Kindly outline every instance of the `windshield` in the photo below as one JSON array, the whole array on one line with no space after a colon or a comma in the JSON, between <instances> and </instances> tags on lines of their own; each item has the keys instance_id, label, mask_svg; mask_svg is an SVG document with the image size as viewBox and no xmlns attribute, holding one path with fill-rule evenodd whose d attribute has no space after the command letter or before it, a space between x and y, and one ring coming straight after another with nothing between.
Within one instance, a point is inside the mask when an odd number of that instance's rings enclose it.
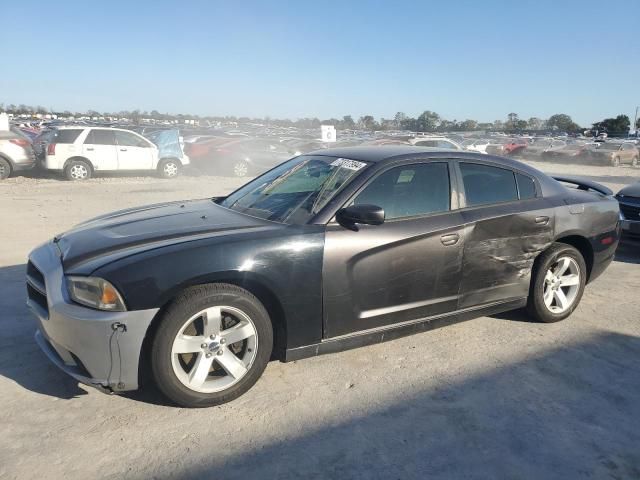
<instances>
[{"instance_id":1,"label":"windshield","mask_svg":"<svg viewBox=\"0 0 640 480\"><path fill-rule=\"evenodd\" d=\"M288 161L239 189L224 200L221 205L236 211L272 221L295 224L305 223L325 206L332 197L356 177L369 163L341 158L321 156L301 156Z\"/></svg>"}]
</instances>

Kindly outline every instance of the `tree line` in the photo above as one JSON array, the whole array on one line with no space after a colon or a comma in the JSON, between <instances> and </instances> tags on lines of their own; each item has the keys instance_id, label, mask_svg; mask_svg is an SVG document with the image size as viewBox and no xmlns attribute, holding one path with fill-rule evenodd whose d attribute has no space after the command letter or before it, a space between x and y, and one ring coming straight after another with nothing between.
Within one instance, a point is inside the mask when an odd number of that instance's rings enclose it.
<instances>
[{"instance_id":1,"label":"tree line","mask_svg":"<svg viewBox=\"0 0 640 480\"><path fill-rule=\"evenodd\" d=\"M570 133L583 132L585 129L573 121L571 116L562 113L553 115L547 119L532 117L528 119L521 119L517 113L510 112L504 120L496 120L492 122L481 122L472 119L458 120L449 120L442 117L437 113L429 110L424 111L417 117L412 117L402 112L397 112L393 118L381 118L377 120L371 115L363 115L356 120L350 115L346 115L341 118L320 119L316 117L292 120L288 119L258 118L231 116L203 116L187 114L176 114L162 113L156 110L146 111L135 110L131 111L101 112L90 110L83 112L72 112L68 110L56 112L39 105L35 107L22 104L17 105L11 104L5 105L0 103L0 110L11 114L24 116L54 114L59 117L100 117L116 119L125 118L134 123L139 123L144 119L152 119L156 121L183 121L189 119L201 121L218 122L256 123L281 127L318 128L322 125L332 125L341 130L357 129L375 131L398 130L417 132L439 132L488 130L512 132L527 131L555 130ZM607 118L592 125L591 130L619 134L627 133L630 126L629 116L619 115L614 118ZM635 126L640 129L640 118Z\"/></svg>"}]
</instances>

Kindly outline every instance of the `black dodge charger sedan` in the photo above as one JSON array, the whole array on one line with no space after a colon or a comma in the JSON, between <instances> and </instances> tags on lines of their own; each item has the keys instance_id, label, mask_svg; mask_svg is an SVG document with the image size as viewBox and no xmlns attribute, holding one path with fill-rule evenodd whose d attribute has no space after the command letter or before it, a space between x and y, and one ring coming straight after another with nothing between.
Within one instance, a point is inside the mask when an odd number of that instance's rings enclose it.
<instances>
[{"instance_id":1,"label":"black dodge charger sedan","mask_svg":"<svg viewBox=\"0 0 640 480\"><path fill-rule=\"evenodd\" d=\"M226 403L247 391L258 380L270 358L288 361L365 345L476 317L524 307L536 321L553 322L566 318L578 305L586 283L600 275L613 258L620 232L618 204L604 186L572 179L573 189L526 165L509 159L456 151L436 151L416 146L328 149L292 158L225 197L161 204L121 211L85 222L31 252L27 270L28 303L38 318L36 341L53 362L79 381L110 393L137 389L142 378L151 377L163 393L178 405L198 407Z\"/></svg>"}]
</instances>

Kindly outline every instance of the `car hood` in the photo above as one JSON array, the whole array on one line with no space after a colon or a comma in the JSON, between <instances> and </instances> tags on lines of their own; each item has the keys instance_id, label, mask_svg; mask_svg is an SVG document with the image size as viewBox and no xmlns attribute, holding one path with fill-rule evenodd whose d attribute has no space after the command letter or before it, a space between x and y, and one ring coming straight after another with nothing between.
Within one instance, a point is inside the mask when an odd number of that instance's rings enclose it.
<instances>
[{"instance_id":1,"label":"car hood","mask_svg":"<svg viewBox=\"0 0 640 480\"><path fill-rule=\"evenodd\" d=\"M620 190L618 193L619 196L637 197L640 198L640 182L638 182L631 185L629 185Z\"/></svg>"},{"instance_id":2,"label":"car hood","mask_svg":"<svg viewBox=\"0 0 640 480\"><path fill-rule=\"evenodd\" d=\"M81 224L66 232L55 237L53 242L58 245L65 270L106 257L112 260L150 249L216 235L226 235L258 230L282 228L283 225L249 216L219 206L210 199L159 204L124 210L98 217Z\"/></svg>"}]
</instances>

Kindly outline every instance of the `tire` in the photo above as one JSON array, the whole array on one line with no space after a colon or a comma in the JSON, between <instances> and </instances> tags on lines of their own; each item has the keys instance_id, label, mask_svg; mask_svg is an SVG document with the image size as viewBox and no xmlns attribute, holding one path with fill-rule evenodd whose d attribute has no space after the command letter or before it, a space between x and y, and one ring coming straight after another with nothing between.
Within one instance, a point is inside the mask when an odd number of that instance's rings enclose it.
<instances>
[{"instance_id":1,"label":"tire","mask_svg":"<svg viewBox=\"0 0 640 480\"><path fill-rule=\"evenodd\" d=\"M621 166L620 165L620 158L618 157L614 157L612 161L612 166L617 167Z\"/></svg>"},{"instance_id":2,"label":"tire","mask_svg":"<svg viewBox=\"0 0 640 480\"><path fill-rule=\"evenodd\" d=\"M82 181L91 178L92 174L92 170L91 165L87 162L83 160L72 160L66 165L64 172L66 179L72 181Z\"/></svg>"},{"instance_id":3,"label":"tire","mask_svg":"<svg viewBox=\"0 0 640 480\"><path fill-rule=\"evenodd\" d=\"M0 180L3 180L8 178L11 174L11 165L8 161L3 158L0 158Z\"/></svg>"},{"instance_id":4,"label":"tire","mask_svg":"<svg viewBox=\"0 0 640 480\"><path fill-rule=\"evenodd\" d=\"M638 165L638 156L634 156L636 157L633 157L631 163L632 167L637 167Z\"/></svg>"},{"instance_id":5,"label":"tire","mask_svg":"<svg viewBox=\"0 0 640 480\"><path fill-rule=\"evenodd\" d=\"M578 305L583 294L587 275L586 264L582 255L577 249L570 245L559 243L555 243L539 256L535 263L532 273L530 289L527 306L527 311L535 320L546 323L558 322L568 317ZM566 269L561 275L557 275L559 268L566 265ZM564 278L564 284L559 280Z\"/></svg>"},{"instance_id":6,"label":"tire","mask_svg":"<svg viewBox=\"0 0 640 480\"><path fill-rule=\"evenodd\" d=\"M270 317L261 302L249 292L237 286L228 284L209 284L189 288L176 298L163 314L152 342L150 355L152 376L161 392L178 405L185 407L206 407L222 404L233 400L248 391L261 376L271 356L273 345L273 332ZM245 335L244 339L227 344L224 339L240 338ZM206 318L214 319L212 323L206 322ZM216 332L212 339L208 332Z\"/></svg>"},{"instance_id":7,"label":"tire","mask_svg":"<svg viewBox=\"0 0 640 480\"><path fill-rule=\"evenodd\" d=\"M173 159L167 159L162 161L161 161L158 167L158 171L161 177L169 179L176 178L179 174L182 166L179 160Z\"/></svg>"}]
</instances>

